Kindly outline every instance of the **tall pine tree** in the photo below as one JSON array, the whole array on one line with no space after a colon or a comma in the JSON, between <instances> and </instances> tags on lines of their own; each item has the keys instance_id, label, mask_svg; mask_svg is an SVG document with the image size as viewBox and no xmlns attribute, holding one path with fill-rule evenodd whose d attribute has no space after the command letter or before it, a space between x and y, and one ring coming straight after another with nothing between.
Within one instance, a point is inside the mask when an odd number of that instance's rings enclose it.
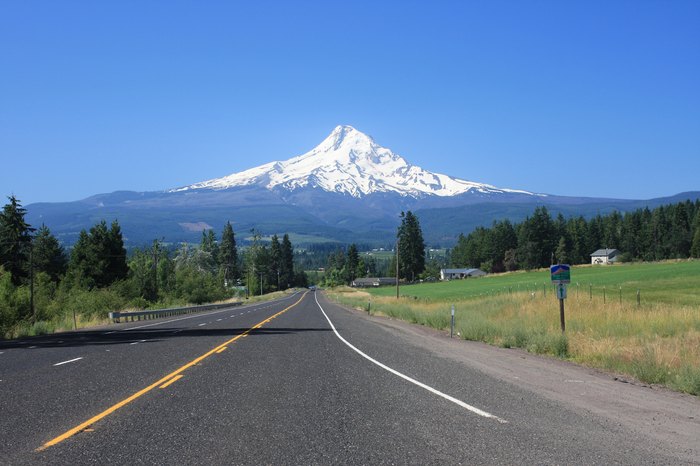
<instances>
[{"instance_id":1,"label":"tall pine tree","mask_svg":"<svg viewBox=\"0 0 700 466\"><path fill-rule=\"evenodd\" d=\"M227 222L223 229L220 246L219 247L219 260L220 266L223 270L226 283L229 284L239 277L238 266L238 255L234 231L230 222Z\"/></svg>"},{"instance_id":2,"label":"tall pine tree","mask_svg":"<svg viewBox=\"0 0 700 466\"><path fill-rule=\"evenodd\" d=\"M28 277L29 267L29 256L31 244L31 234L34 230L24 219L26 211L21 205L20 201L13 195L8 197L9 203L5 205L0 213L0 265L11 274L12 283L17 286L23 282Z\"/></svg>"},{"instance_id":3,"label":"tall pine tree","mask_svg":"<svg viewBox=\"0 0 700 466\"><path fill-rule=\"evenodd\" d=\"M293 247L288 234L285 234L282 239L281 252L281 264L280 281L282 289L286 289L296 283L296 278L294 272L294 254Z\"/></svg>"},{"instance_id":4,"label":"tall pine tree","mask_svg":"<svg viewBox=\"0 0 700 466\"><path fill-rule=\"evenodd\" d=\"M277 290L281 289L282 258L281 246L278 237L275 233L271 238L268 274L268 282L275 285L274 286Z\"/></svg>"},{"instance_id":5,"label":"tall pine tree","mask_svg":"<svg viewBox=\"0 0 700 466\"><path fill-rule=\"evenodd\" d=\"M402 220L398 230L397 236L398 240L399 272L400 277L411 281L415 281L419 274L425 270L425 244L419 222L417 217L410 211L400 213Z\"/></svg>"},{"instance_id":6,"label":"tall pine tree","mask_svg":"<svg viewBox=\"0 0 700 466\"><path fill-rule=\"evenodd\" d=\"M356 246L354 243L349 246L347 253L346 268L346 282L351 283L356 278L363 272L359 270L360 261L358 251Z\"/></svg>"},{"instance_id":7,"label":"tall pine tree","mask_svg":"<svg viewBox=\"0 0 700 466\"><path fill-rule=\"evenodd\" d=\"M67 264L67 258L64 250L57 240L51 233L48 227L42 225L37 232L33 242L32 259L34 270L37 272L45 272L54 282L58 282L65 272Z\"/></svg>"},{"instance_id":8,"label":"tall pine tree","mask_svg":"<svg viewBox=\"0 0 700 466\"><path fill-rule=\"evenodd\" d=\"M126 255L121 230L116 219L109 230L104 220L91 228L89 233L82 229L79 237L72 250L67 274L73 284L89 289L106 287L119 280L125 279L128 274L128 266L126 260Z\"/></svg>"}]
</instances>

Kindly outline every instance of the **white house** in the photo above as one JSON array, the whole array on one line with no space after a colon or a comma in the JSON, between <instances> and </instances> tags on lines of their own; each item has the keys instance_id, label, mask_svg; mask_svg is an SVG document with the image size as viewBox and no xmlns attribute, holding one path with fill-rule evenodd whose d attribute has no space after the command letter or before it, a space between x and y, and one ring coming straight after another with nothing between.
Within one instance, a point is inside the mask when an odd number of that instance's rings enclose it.
<instances>
[{"instance_id":1,"label":"white house","mask_svg":"<svg viewBox=\"0 0 700 466\"><path fill-rule=\"evenodd\" d=\"M487 273L479 269L471 268L460 268L458 269L440 269L440 279L444 281L446 280L461 279L472 277L485 276Z\"/></svg>"},{"instance_id":2,"label":"white house","mask_svg":"<svg viewBox=\"0 0 700 466\"><path fill-rule=\"evenodd\" d=\"M607 249L600 249L591 254L591 264L595 265L600 264L610 264L616 262L620 253L617 249Z\"/></svg>"}]
</instances>

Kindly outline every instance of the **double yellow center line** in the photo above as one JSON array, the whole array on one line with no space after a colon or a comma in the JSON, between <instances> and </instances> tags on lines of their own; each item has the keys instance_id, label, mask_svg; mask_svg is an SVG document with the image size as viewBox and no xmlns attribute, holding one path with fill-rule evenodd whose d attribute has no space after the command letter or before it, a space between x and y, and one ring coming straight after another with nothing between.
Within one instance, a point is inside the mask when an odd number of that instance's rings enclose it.
<instances>
[{"instance_id":1,"label":"double yellow center line","mask_svg":"<svg viewBox=\"0 0 700 466\"><path fill-rule=\"evenodd\" d=\"M305 292L298 301L279 312L260 322L233 338L223 343L172 372L150 385L119 402L93 417L40 446L36 451L42 451L63 441L82 431L88 429L91 425L116 411L126 405L157 387L164 388L173 383L182 377L181 373L212 355L224 351L226 347L240 338L245 337L251 332L259 328L297 305L304 299Z\"/></svg>"}]
</instances>

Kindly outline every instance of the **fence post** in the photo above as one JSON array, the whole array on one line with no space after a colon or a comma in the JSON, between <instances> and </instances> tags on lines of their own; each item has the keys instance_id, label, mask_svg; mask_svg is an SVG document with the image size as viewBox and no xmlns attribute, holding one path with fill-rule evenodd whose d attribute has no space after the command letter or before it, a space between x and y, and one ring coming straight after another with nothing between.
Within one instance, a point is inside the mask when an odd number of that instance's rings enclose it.
<instances>
[{"instance_id":1,"label":"fence post","mask_svg":"<svg viewBox=\"0 0 700 466\"><path fill-rule=\"evenodd\" d=\"M604 284L603 289L603 301L605 305L606 303L606 287Z\"/></svg>"},{"instance_id":2,"label":"fence post","mask_svg":"<svg viewBox=\"0 0 700 466\"><path fill-rule=\"evenodd\" d=\"M622 304L622 289L620 285L619 292L619 303Z\"/></svg>"},{"instance_id":3,"label":"fence post","mask_svg":"<svg viewBox=\"0 0 700 466\"><path fill-rule=\"evenodd\" d=\"M593 284L589 283L589 300L593 301L592 300L592 285Z\"/></svg>"}]
</instances>

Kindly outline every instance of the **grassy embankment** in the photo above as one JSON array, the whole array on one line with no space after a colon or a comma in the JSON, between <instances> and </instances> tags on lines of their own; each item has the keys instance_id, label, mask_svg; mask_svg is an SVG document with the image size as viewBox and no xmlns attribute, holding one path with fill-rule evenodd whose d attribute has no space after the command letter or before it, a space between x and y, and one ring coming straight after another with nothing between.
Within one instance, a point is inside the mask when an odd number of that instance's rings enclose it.
<instances>
[{"instance_id":1,"label":"grassy embankment","mask_svg":"<svg viewBox=\"0 0 700 466\"><path fill-rule=\"evenodd\" d=\"M550 283L548 270L510 273L450 282L428 283L401 287L401 298L396 300L394 288L363 290L339 289L328 292L333 298L347 305L366 310L369 301L372 314L384 315L444 330L450 327L450 307L453 303L456 309L455 328L461 338L481 341L505 347L519 347L535 353L550 354L590 366L631 375L646 383L662 384L679 391L700 395L700 260L675 262L634 264L596 267L580 266L572 268L572 281L565 304L566 314L566 335L561 334L559 320L559 306ZM637 290L640 290L640 305L637 304Z\"/></svg>"}]
</instances>

